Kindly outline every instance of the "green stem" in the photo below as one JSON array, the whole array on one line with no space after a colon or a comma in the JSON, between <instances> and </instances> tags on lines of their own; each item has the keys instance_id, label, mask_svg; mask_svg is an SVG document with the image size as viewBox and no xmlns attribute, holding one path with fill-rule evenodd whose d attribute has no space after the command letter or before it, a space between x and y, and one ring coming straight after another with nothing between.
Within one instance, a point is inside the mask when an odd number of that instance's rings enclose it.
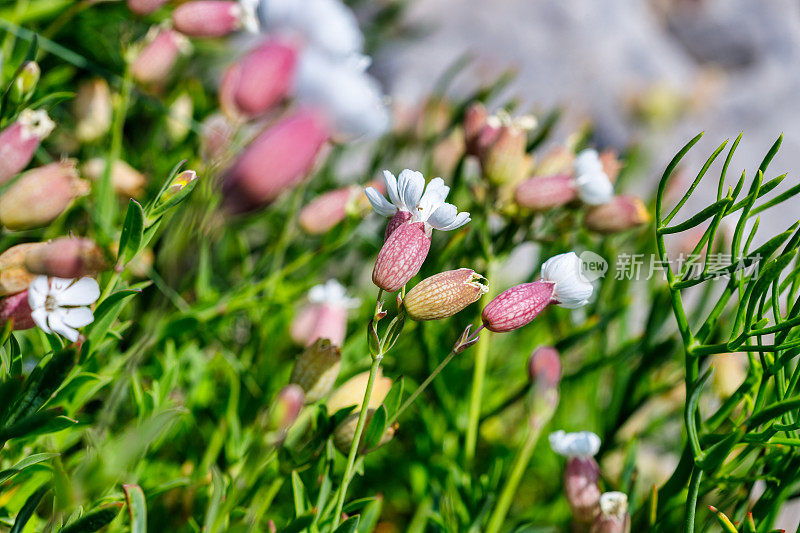
<instances>
[{"instance_id":1,"label":"green stem","mask_svg":"<svg viewBox=\"0 0 800 533\"><path fill-rule=\"evenodd\" d=\"M504 522L522 477L530 461L532 454L541 432L541 425L535 425L530 428L523 444L516 456L508 479L504 487L497 504L490 518L486 531L488 533L498 533Z\"/></svg>"},{"instance_id":2,"label":"green stem","mask_svg":"<svg viewBox=\"0 0 800 533\"><path fill-rule=\"evenodd\" d=\"M452 350L448 355L432 372L425 380L398 409L391 418L387 421L386 425L389 426L409 407L413 404L416 399L430 384L453 358L457 354L456 350Z\"/></svg>"},{"instance_id":3,"label":"green stem","mask_svg":"<svg viewBox=\"0 0 800 533\"><path fill-rule=\"evenodd\" d=\"M339 524L346 497L347 488L349 484L359 447L362 434L366 423L368 407L373 387L380 365L383 355L379 354L373 357L373 361L371 366L367 385L363 401L361 406L354 436L349 452L345 469L339 490L336 510L333 519L333 527L336 528Z\"/></svg>"},{"instance_id":4,"label":"green stem","mask_svg":"<svg viewBox=\"0 0 800 533\"><path fill-rule=\"evenodd\" d=\"M696 507L701 479L702 477L702 470L695 467L693 467L686 504L686 516L684 530L687 533L694 533Z\"/></svg>"}]
</instances>

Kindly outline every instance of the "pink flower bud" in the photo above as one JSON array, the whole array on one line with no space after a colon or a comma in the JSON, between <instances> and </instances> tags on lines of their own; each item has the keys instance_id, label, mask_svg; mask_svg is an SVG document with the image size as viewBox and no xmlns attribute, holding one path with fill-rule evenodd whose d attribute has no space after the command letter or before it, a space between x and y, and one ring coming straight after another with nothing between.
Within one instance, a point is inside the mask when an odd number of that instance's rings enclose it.
<instances>
[{"instance_id":1,"label":"pink flower bud","mask_svg":"<svg viewBox=\"0 0 800 533\"><path fill-rule=\"evenodd\" d=\"M24 264L27 270L34 274L38 274L62 278L81 278L87 276L93 276L104 270L107 266L103 252L95 242L86 238L63 237L31 249L25 256Z\"/></svg>"},{"instance_id":2,"label":"pink flower bud","mask_svg":"<svg viewBox=\"0 0 800 533\"><path fill-rule=\"evenodd\" d=\"M30 329L36 325L31 316L32 311L28 302L28 292L26 291L9 296L0 300L0 324L4 324L9 320L14 320L13 330L19 330Z\"/></svg>"},{"instance_id":3,"label":"pink flower bud","mask_svg":"<svg viewBox=\"0 0 800 533\"><path fill-rule=\"evenodd\" d=\"M73 105L77 123L75 132L79 140L86 142L92 142L98 140L109 131L112 120L112 107L110 90L106 81L100 78L92 79L80 84Z\"/></svg>"},{"instance_id":4,"label":"pink flower bud","mask_svg":"<svg viewBox=\"0 0 800 533\"><path fill-rule=\"evenodd\" d=\"M405 307L410 317L415 320L431 320L449 317L457 313L476 301L489 290L484 277L476 273L471 269L464 268L456 270L445 271L425 279L410 290L403 301Z\"/></svg>"},{"instance_id":5,"label":"pink flower bud","mask_svg":"<svg viewBox=\"0 0 800 533\"><path fill-rule=\"evenodd\" d=\"M305 396L302 388L298 385L294 384L290 384L283 388L278 394L270 410L269 417L269 429L273 431L286 432L296 420L305 404Z\"/></svg>"},{"instance_id":6,"label":"pink flower bud","mask_svg":"<svg viewBox=\"0 0 800 533\"><path fill-rule=\"evenodd\" d=\"M235 212L243 212L267 205L283 192L296 186L311 168L319 151L328 138L328 127L319 116L310 111L301 110L277 123L259 135L245 150L225 176L223 190L228 208Z\"/></svg>"},{"instance_id":7,"label":"pink flower bud","mask_svg":"<svg viewBox=\"0 0 800 533\"><path fill-rule=\"evenodd\" d=\"M564 492L574 517L576 521L583 523L590 523L598 512L601 492L598 485L599 475L599 468L595 460L591 457L576 456L569 459L566 465L564 479Z\"/></svg>"},{"instance_id":8,"label":"pink flower bud","mask_svg":"<svg viewBox=\"0 0 800 533\"><path fill-rule=\"evenodd\" d=\"M174 30L153 28L148 37L149 41L133 61L131 68L134 79L145 84L156 84L163 83L170 75L177 60L180 55L189 51L190 47L186 38Z\"/></svg>"},{"instance_id":9,"label":"pink flower bud","mask_svg":"<svg viewBox=\"0 0 800 533\"><path fill-rule=\"evenodd\" d=\"M380 288L389 292L397 291L418 273L429 251L431 242L430 236L426 234L424 223L416 222L401 224L386 240L377 257L372 276L373 283Z\"/></svg>"},{"instance_id":10,"label":"pink flower bud","mask_svg":"<svg viewBox=\"0 0 800 533\"><path fill-rule=\"evenodd\" d=\"M527 135L525 129L513 126L502 126L496 139L486 151L481 159L483 174L492 184L499 185L510 183L518 183L528 174L531 168L531 158L526 152Z\"/></svg>"},{"instance_id":11,"label":"pink flower bud","mask_svg":"<svg viewBox=\"0 0 800 533\"><path fill-rule=\"evenodd\" d=\"M300 212L298 222L302 229L312 235L324 234L346 218L348 209L358 196L363 194L360 188L351 186L342 188L322 194L306 205Z\"/></svg>"},{"instance_id":12,"label":"pink flower bud","mask_svg":"<svg viewBox=\"0 0 800 533\"><path fill-rule=\"evenodd\" d=\"M553 176L535 176L527 179L518 186L515 191L515 201L519 206L538 211L545 210L564 205L577 199L577 191L574 185L574 180L571 175L562 174Z\"/></svg>"},{"instance_id":13,"label":"pink flower bud","mask_svg":"<svg viewBox=\"0 0 800 533\"><path fill-rule=\"evenodd\" d=\"M390 219L385 230L384 240L387 240L392 233L399 227L410 220L412 216L410 212L403 210L398 210Z\"/></svg>"},{"instance_id":14,"label":"pink flower bud","mask_svg":"<svg viewBox=\"0 0 800 533\"><path fill-rule=\"evenodd\" d=\"M597 206L593 206L588 209L584 220L587 228L598 233L609 234L628 230L650 222L650 216L642 200L637 197L629 195L620 195L612 198L610 202Z\"/></svg>"},{"instance_id":15,"label":"pink flower bud","mask_svg":"<svg viewBox=\"0 0 800 533\"><path fill-rule=\"evenodd\" d=\"M482 316L483 323L491 332L508 332L519 328L529 323L549 304L553 302L555 283L540 280L535 282L521 284L508 289L496 297L483 309Z\"/></svg>"},{"instance_id":16,"label":"pink flower bud","mask_svg":"<svg viewBox=\"0 0 800 533\"><path fill-rule=\"evenodd\" d=\"M339 374L341 357L339 348L326 339L320 339L307 348L297 359L291 375L290 382L301 387L305 394L305 402L310 403L318 401L329 394Z\"/></svg>"},{"instance_id":17,"label":"pink flower bud","mask_svg":"<svg viewBox=\"0 0 800 533\"><path fill-rule=\"evenodd\" d=\"M44 243L26 243L13 246L4 251L0 256L0 296L4 296L18 293L26 290L36 276L31 271L27 269L25 263L27 255L40 248L47 245Z\"/></svg>"},{"instance_id":18,"label":"pink flower bud","mask_svg":"<svg viewBox=\"0 0 800 533\"><path fill-rule=\"evenodd\" d=\"M621 492L614 491L604 493L600 496L599 503L600 511L595 518L590 529L590 533L630 533L630 516L628 512L628 506L627 495Z\"/></svg>"},{"instance_id":19,"label":"pink flower bud","mask_svg":"<svg viewBox=\"0 0 800 533\"><path fill-rule=\"evenodd\" d=\"M86 181L79 179L74 162L69 160L46 165L26 172L0 197L0 223L10 230L31 229L47 225L67 209L75 198L88 194L89 186Z\"/></svg>"},{"instance_id":20,"label":"pink flower bud","mask_svg":"<svg viewBox=\"0 0 800 533\"><path fill-rule=\"evenodd\" d=\"M329 280L325 283L315 286L309 291L308 298L310 303L301 309L293 321L290 328L290 334L293 340L299 344L310 345L318 339L328 339L336 346L342 346L345 337L347 318L347 310L359 306L359 300L347 296L345 288L335 280Z\"/></svg>"},{"instance_id":21,"label":"pink flower bud","mask_svg":"<svg viewBox=\"0 0 800 533\"><path fill-rule=\"evenodd\" d=\"M297 58L295 49L275 40L269 40L249 53L240 61L229 68L220 91L220 97L228 107L232 105L237 113L250 117L262 115L286 97L290 90L293 82Z\"/></svg>"},{"instance_id":22,"label":"pink flower bud","mask_svg":"<svg viewBox=\"0 0 800 533\"><path fill-rule=\"evenodd\" d=\"M192 0L177 7L172 14L173 27L182 33L191 37L217 37L226 35L240 28L241 24L242 9L238 2L231 0Z\"/></svg>"},{"instance_id":23,"label":"pink flower bud","mask_svg":"<svg viewBox=\"0 0 800 533\"><path fill-rule=\"evenodd\" d=\"M549 346L538 347L531 355L528 364L529 380L538 387L551 389L558 387L561 377L562 368L558 351L554 348Z\"/></svg>"},{"instance_id":24,"label":"pink flower bud","mask_svg":"<svg viewBox=\"0 0 800 533\"><path fill-rule=\"evenodd\" d=\"M0 133L0 184L4 183L23 170L30 162L42 139L48 136L56 125L50 120L46 112L42 110L35 111L27 109L22 111L17 120Z\"/></svg>"},{"instance_id":25,"label":"pink flower bud","mask_svg":"<svg viewBox=\"0 0 800 533\"><path fill-rule=\"evenodd\" d=\"M489 114L484 105L480 103L474 103L467 108L464 117L463 126L466 145L468 154L479 156L482 152L483 146L481 146L479 140L484 129L487 125L487 121Z\"/></svg>"},{"instance_id":26,"label":"pink flower bud","mask_svg":"<svg viewBox=\"0 0 800 533\"><path fill-rule=\"evenodd\" d=\"M157 10L169 0L127 0L128 8L133 12L140 15L145 15L153 12Z\"/></svg>"},{"instance_id":27,"label":"pink flower bud","mask_svg":"<svg viewBox=\"0 0 800 533\"><path fill-rule=\"evenodd\" d=\"M132 198L138 198L142 196L144 192L144 188L147 182L147 178L141 173L122 160L115 160L111 167L111 181L115 193L125 199ZM92 181L100 181L106 169L107 161L105 158L93 158L85 162L81 169L84 175Z\"/></svg>"}]
</instances>

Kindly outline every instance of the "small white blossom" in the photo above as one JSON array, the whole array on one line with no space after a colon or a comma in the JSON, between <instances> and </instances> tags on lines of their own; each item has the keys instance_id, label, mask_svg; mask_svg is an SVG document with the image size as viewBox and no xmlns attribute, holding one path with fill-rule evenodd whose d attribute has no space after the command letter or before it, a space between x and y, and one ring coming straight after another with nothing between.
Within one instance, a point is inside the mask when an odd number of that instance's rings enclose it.
<instances>
[{"instance_id":1,"label":"small white blossom","mask_svg":"<svg viewBox=\"0 0 800 533\"><path fill-rule=\"evenodd\" d=\"M384 170L383 175L389 201L374 187L365 188L365 193L376 212L386 217L391 217L398 211L405 211L411 214L410 222L424 222L426 227L446 231L454 230L466 224L471 220L468 212L459 212L456 206L445 202L450 189L440 177L433 178L426 186L424 177L421 172L405 169L400 174L398 180L390 171Z\"/></svg>"},{"instance_id":2,"label":"small white blossom","mask_svg":"<svg viewBox=\"0 0 800 533\"><path fill-rule=\"evenodd\" d=\"M46 111L41 109L37 110L25 109L20 114L17 120L23 126L22 131L22 140L26 140L32 137L42 139L46 137L52 132L55 127L55 123L50 119Z\"/></svg>"},{"instance_id":3,"label":"small white blossom","mask_svg":"<svg viewBox=\"0 0 800 533\"><path fill-rule=\"evenodd\" d=\"M329 279L326 283L317 285L313 287L309 290L308 297L309 302L316 304L330 304L349 309L357 308L360 303L359 299L353 298L347 296L345 287L337 281L333 279Z\"/></svg>"},{"instance_id":4,"label":"small white blossom","mask_svg":"<svg viewBox=\"0 0 800 533\"><path fill-rule=\"evenodd\" d=\"M593 285L582 275L582 261L573 251L551 257L541 266L541 279L555 283L553 297L561 307L572 309L582 307L587 303L593 292Z\"/></svg>"},{"instance_id":5,"label":"small white blossom","mask_svg":"<svg viewBox=\"0 0 800 533\"><path fill-rule=\"evenodd\" d=\"M566 433L563 429L550 434L549 439L550 445L554 452L567 457L593 457L599 450L601 442L599 436L592 432L588 431L584 431L572 433Z\"/></svg>"},{"instance_id":6,"label":"small white blossom","mask_svg":"<svg viewBox=\"0 0 800 533\"><path fill-rule=\"evenodd\" d=\"M609 517L613 516L620 519L624 518L628 511L628 499L625 493L617 491L612 491L601 494L599 502L601 511L604 516Z\"/></svg>"},{"instance_id":7,"label":"small white blossom","mask_svg":"<svg viewBox=\"0 0 800 533\"><path fill-rule=\"evenodd\" d=\"M614 190L613 185L604 170L597 151L592 149L586 149L578 153L573 164L574 174L580 200L589 205L601 205L606 203L612 199Z\"/></svg>"},{"instance_id":8,"label":"small white blossom","mask_svg":"<svg viewBox=\"0 0 800 533\"><path fill-rule=\"evenodd\" d=\"M260 0L239 0L239 2L241 13L240 17L243 28L250 33L259 33L260 29L260 23L258 17L258 12Z\"/></svg>"},{"instance_id":9,"label":"small white blossom","mask_svg":"<svg viewBox=\"0 0 800 533\"><path fill-rule=\"evenodd\" d=\"M95 302L100 296L100 292L98 284L93 278L85 277L77 280L43 276L37 276L28 288L28 302L32 311L31 316L38 327L47 333L57 333L74 342L80 337L77 329L90 324L94 319L92 311L88 306Z\"/></svg>"}]
</instances>

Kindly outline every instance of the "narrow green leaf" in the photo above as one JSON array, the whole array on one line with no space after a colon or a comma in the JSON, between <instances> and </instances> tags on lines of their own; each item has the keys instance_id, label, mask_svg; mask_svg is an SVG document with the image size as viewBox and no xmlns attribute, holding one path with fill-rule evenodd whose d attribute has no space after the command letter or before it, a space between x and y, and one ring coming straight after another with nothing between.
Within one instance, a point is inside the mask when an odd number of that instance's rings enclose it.
<instances>
[{"instance_id":1,"label":"narrow green leaf","mask_svg":"<svg viewBox=\"0 0 800 533\"><path fill-rule=\"evenodd\" d=\"M125 265L139 253L143 238L145 226L144 223L144 212L142 207L135 199L130 199L122 229L119 243L118 262L121 265Z\"/></svg>"},{"instance_id":2,"label":"narrow green leaf","mask_svg":"<svg viewBox=\"0 0 800 533\"><path fill-rule=\"evenodd\" d=\"M136 485L123 485L130 521L130 529L131 533L146 533L147 529L147 519L146 500L143 492L140 486Z\"/></svg>"},{"instance_id":3,"label":"narrow green leaf","mask_svg":"<svg viewBox=\"0 0 800 533\"><path fill-rule=\"evenodd\" d=\"M33 514L43 498L50 488L46 485L44 485L36 490L25 502L23 506L15 518L14 524L8 533L22 533L25 526Z\"/></svg>"},{"instance_id":4,"label":"narrow green leaf","mask_svg":"<svg viewBox=\"0 0 800 533\"><path fill-rule=\"evenodd\" d=\"M72 348L67 348L54 354L44 367L38 366L31 374L25 384L25 389L15 404L8 418L8 424L12 424L21 419L34 413L40 409L60 387L76 363L76 351Z\"/></svg>"},{"instance_id":5,"label":"narrow green leaf","mask_svg":"<svg viewBox=\"0 0 800 533\"><path fill-rule=\"evenodd\" d=\"M116 518L124 504L119 502L101 508L85 515L81 518L66 526L60 529L60 533L89 533L98 531L109 524Z\"/></svg>"},{"instance_id":6,"label":"narrow green leaf","mask_svg":"<svg viewBox=\"0 0 800 533\"><path fill-rule=\"evenodd\" d=\"M370 450L378 446L386 430L386 422L388 418L386 407L382 404L374 411L364 432L363 441L363 449Z\"/></svg>"},{"instance_id":7,"label":"narrow green leaf","mask_svg":"<svg viewBox=\"0 0 800 533\"><path fill-rule=\"evenodd\" d=\"M291 476L295 513L296 516L300 517L307 509L306 498L306 493L304 485L297 471L293 469Z\"/></svg>"},{"instance_id":8,"label":"narrow green leaf","mask_svg":"<svg viewBox=\"0 0 800 533\"><path fill-rule=\"evenodd\" d=\"M357 529L360 519L360 515L350 517L343 522L335 529L335 533L355 533Z\"/></svg>"},{"instance_id":9,"label":"narrow green leaf","mask_svg":"<svg viewBox=\"0 0 800 533\"><path fill-rule=\"evenodd\" d=\"M121 311L127 300L134 296L138 295L141 291L137 289L124 289L111 294L99 304L94 314L95 318L94 322L89 327L86 336L93 349L96 349L98 343L102 340Z\"/></svg>"}]
</instances>

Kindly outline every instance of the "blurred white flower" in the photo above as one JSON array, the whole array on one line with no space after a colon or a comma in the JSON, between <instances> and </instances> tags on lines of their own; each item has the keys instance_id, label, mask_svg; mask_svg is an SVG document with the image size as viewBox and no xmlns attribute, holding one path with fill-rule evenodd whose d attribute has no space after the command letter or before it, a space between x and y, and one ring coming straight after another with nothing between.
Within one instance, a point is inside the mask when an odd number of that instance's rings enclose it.
<instances>
[{"instance_id":1,"label":"blurred white flower","mask_svg":"<svg viewBox=\"0 0 800 533\"><path fill-rule=\"evenodd\" d=\"M601 494L599 503L601 511L605 516L613 516L619 518L623 518L626 514L628 510L628 499L625 493L617 491L612 491Z\"/></svg>"},{"instance_id":2,"label":"blurred white flower","mask_svg":"<svg viewBox=\"0 0 800 533\"><path fill-rule=\"evenodd\" d=\"M573 251L551 257L542 265L541 276L543 280L555 283L553 297L561 307L572 309L581 307L587 303L593 292L593 285L582 275L582 261Z\"/></svg>"},{"instance_id":3,"label":"blurred white flower","mask_svg":"<svg viewBox=\"0 0 800 533\"><path fill-rule=\"evenodd\" d=\"M601 205L606 203L612 199L614 190L613 185L604 170L597 151L592 149L586 149L578 153L573 164L576 185L577 185L579 198L585 203L591 205Z\"/></svg>"},{"instance_id":4,"label":"blurred white flower","mask_svg":"<svg viewBox=\"0 0 800 533\"><path fill-rule=\"evenodd\" d=\"M599 450L601 442L599 436L592 432L588 431L584 431L572 433L566 433L563 429L550 434L549 439L550 445L554 452L567 457L593 457Z\"/></svg>"},{"instance_id":5,"label":"blurred white flower","mask_svg":"<svg viewBox=\"0 0 800 533\"><path fill-rule=\"evenodd\" d=\"M308 301L315 304L329 304L339 306L346 309L351 309L356 308L360 305L360 300L356 298L352 298L347 296L345 287L334 279L329 279L326 283L317 285L311 288L308 293Z\"/></svg>"},{"instance_id":6,"label":"blurred white flower","mask_svg":"<svg viewBox=\"0 0 800 533\"><path fill-rule=\"evenodd\" d=\"M57 333L74 342L80 337L77 329L90 324L94 319L92 311L88 306L95 302L100 296L100 292L98 284L94 279L87 277L77 280L43 276L37 276L28 288L28 302L32 311L31 316L38 327L47 333Z\"/></svg>"}]
</instances>

